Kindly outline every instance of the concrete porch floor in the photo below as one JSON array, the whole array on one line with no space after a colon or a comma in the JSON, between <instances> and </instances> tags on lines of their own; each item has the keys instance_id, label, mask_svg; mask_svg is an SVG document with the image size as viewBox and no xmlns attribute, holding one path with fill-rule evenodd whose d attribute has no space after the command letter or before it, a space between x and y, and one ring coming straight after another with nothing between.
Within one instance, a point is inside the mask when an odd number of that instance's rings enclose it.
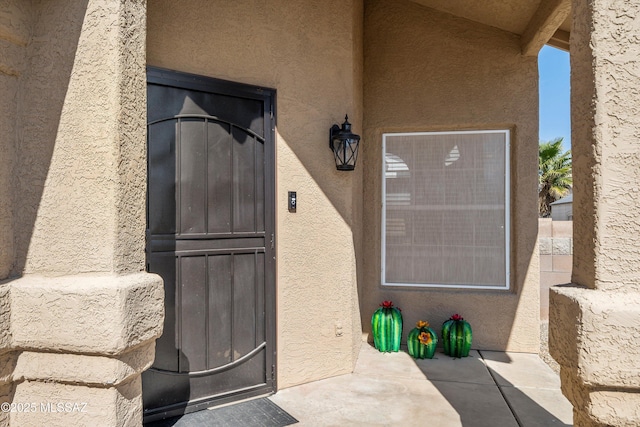
<instances>
[{"instance_id":1,"label":"concrete porch floor","mask_svg":"<svg viewBox=\"0 0 640 427\"><path fill-rule=\"evenodd\" d=\"M473 351L468 358L456 359L445 356L440 350L432 360L414 360L405 352L383 354L364 342L353 374L340 376L281 390L269 398L298 420L302 426L399 426L464 427L572 426L572 406L561 393L559 377L535 354Z\"/></svg>"}]
</instances>

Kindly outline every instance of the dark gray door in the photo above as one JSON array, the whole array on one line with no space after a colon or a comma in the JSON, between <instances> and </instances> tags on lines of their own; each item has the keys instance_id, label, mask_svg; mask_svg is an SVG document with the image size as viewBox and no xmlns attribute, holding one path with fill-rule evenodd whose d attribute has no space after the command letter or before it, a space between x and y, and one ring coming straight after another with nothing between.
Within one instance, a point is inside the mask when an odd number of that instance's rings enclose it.
<instances>
[{"instance_id":1,"label":"dark gray door","mask_svg":"<svg viewBox=\"0 0 640 427\"><path fill-rule=\"evenodd\" d=\"M143 374L143 393L145 421L200 409L220 403L275 391L275 280L274 257L274 91L266 89L165 70L148 68L148 187L147 250L148 270L158 274L165 280L165 320L163 336L156 343L156 357L153 367Z\"/></svg>"}]
</instances>

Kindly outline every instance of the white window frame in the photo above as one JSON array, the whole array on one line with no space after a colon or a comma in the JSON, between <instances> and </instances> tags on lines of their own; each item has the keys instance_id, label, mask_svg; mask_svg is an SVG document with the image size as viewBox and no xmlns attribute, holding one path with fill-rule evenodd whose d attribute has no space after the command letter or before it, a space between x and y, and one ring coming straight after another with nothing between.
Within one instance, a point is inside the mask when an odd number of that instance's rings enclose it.
<instances>
[{"instance_id":1,"label":"white window frame","mask_svg":"<svg viewBox=\"0 0 640 427\"><path fill-rule=\"evenodd\" d=\"M394 287L427 288L439 288L485 290L500 290L498 291L510 290L511 277L510 274L511 250L510 227L510 211L511 207L510 184L510 130L506 129L497 129L493 130L472 130L460 131L426 132L383 133L382 138L382 204L381 227L381 282L383 286ZM425 284L407 283L386 283L386 174L386 143L387 137L434 135L486 134L488 133L503 133L505 136L505 156L504 160L505 170L505 234L505 286L472 285L464 284L439 284L429 283Z\"/></svg>"}]
</instances>

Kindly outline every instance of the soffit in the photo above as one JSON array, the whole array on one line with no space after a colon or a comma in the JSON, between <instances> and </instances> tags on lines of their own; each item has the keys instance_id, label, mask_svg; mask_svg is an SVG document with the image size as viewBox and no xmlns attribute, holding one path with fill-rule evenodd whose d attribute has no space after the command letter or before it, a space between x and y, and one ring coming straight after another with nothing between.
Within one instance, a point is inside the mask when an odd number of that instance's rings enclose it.
<instances>
[{"instance_id":1,"label":"soffit","mask_svg":"<svg viewBox=\"0 0 640 427\"><path fill-rule=\"evenodd\" d=\"M450 14L517 34L522 35L534 15L540 4L541 0L486 0L482 1L464 0L411 0L417 3ZM559 28L569 33L570 29L570 15Z\"/></svg>"},{"instance_id":2,"label":"soffit","mask_svg":"<svg viewBox=\"0 0 640 427\"><path fill-rule=\"evenodd\" d=\"M567 18L559 28L559 29L564 31L568 33L570 33L571 29L571 16L570 14Z\"/></svg>"}]
</instances>

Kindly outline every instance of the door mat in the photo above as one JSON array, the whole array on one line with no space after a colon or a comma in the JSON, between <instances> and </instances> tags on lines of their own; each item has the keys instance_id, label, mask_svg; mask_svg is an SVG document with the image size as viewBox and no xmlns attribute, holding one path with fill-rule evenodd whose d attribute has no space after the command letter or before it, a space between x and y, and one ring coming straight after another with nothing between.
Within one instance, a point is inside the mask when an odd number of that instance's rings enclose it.
<instances>
[{"instance_id":1,"label":"door mat","mask_svg":"<svg viewBox=\"0 0 640 427\"><path fill-rule=\"evenodd\" d=\"M145 427L205 427L209 426L222 427L282 427L297 423L298 421L285 411L267 398L260 398L219 408L204 410L145 424Z\"/></svg>"}]
</instances>

